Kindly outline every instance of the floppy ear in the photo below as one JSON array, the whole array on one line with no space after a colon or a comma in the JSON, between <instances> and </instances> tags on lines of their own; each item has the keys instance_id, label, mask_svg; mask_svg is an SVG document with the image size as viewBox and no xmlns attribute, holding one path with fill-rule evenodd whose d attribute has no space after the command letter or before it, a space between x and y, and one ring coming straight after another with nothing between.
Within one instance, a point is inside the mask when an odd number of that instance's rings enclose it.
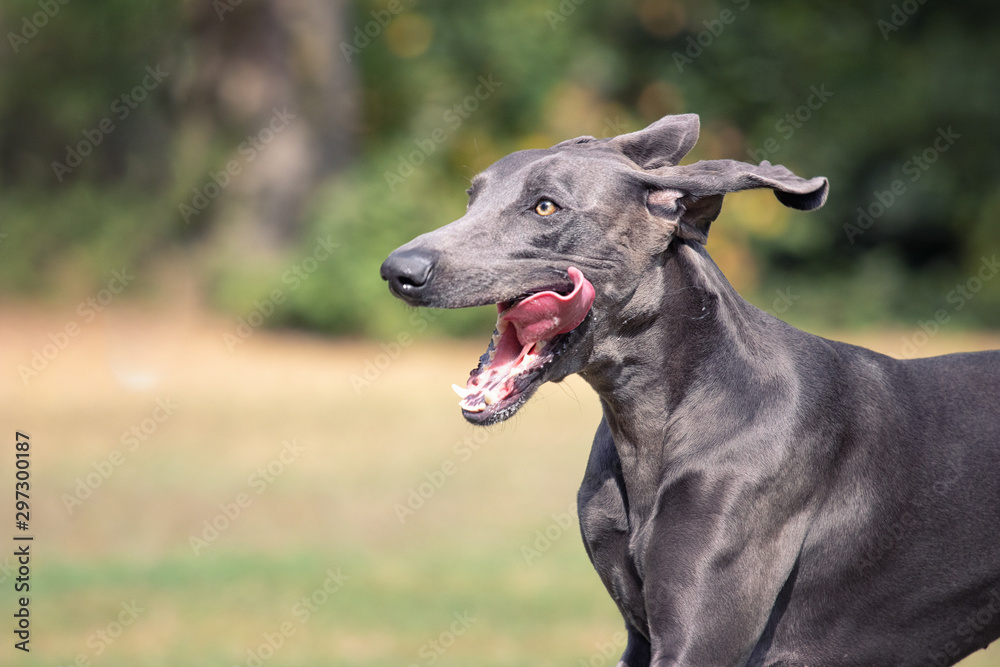
<instances>
[{"instance_id":1,"label":"floppy ear","mask_svg":"<svg viewBox=\"0 0 1000 667\"><path fill-rule=\"evenodd\" d=\"M771 188L781 203L795 209L809 211L820 207L825 203L828 192L828 180L822 176L806 179L797 176L782 165L772 165L766 160L756 166L733 160L707 160L688 165L661 170L657 175L663 179L665 185L697 195L713 195L757 188Z\"/></svg>"},{"instance_id":2,"label":"floppy ear","mask_svg":"<svg viewBox=\"0 0 1000 667\"><path fill-rule=\"evenodd\" d=\"M665 168L643 177L650 189L647 199L647 207L651 214L678 221L675 236L705 243L711 222L720 214L723 198L726 193L757 188L771 188L780 202L786 206L805 211L813 210L825 204L828 192L828 180L824 177L805 179L797 176L782 165L773 165L766 161L756 166L732 160L710 160L683 166Z\"/></svg>"},{"instance_id":3,"label":"floppy ear","mask_svg":"<svg viewBox=\"0 0 1000 667\"><path fill-rule=\"evenodd\" d=\"M670 224L673 236L696 241L703 244L707 242L707 235L711 222L715 220L721 211L723 195L705 196L696 196L673 188L665 188L650 191L647 196L647 210L656 217L665 219Z\"/></svg>"},{"instance_id":4,"label":"floppy ear","mask_svg":"<svg viewBox=\"0 0 1000 667\"><path fill-rule=\"evenodd\" d=\"M668 115L639 131L614 137L608 141L608 146L618 150L644 170L649 170L676 165L693 147L699 136L700 122L697 114Z\"/></svg>"}]
</instances>

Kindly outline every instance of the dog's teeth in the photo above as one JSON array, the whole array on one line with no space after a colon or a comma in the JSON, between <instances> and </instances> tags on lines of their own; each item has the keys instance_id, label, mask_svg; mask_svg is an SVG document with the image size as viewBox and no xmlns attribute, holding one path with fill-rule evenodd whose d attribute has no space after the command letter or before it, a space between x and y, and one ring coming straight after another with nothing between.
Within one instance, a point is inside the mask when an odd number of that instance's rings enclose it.
<instances>
[{"instance_id":1,"label":"dog's teeth","mask_svg":"<svg viewBox=\"0 0 1000 667\"><path fill-rule=\"evenodd\" d=\"M509 325L509 321L498 318L496 326L496 330L501 336Z\"/></svg>"},{"instance_id":2,"label":"dog's teeth","mask_svg":"<svg viewBox=\"0 0 1000 667\"><path fill-rule=\"evenodd\" d=\"M456 384L451 384L452 388L459 397L464 400L472 391L472 390L462 387Z\"/></svg>"},{"instance_id":3,"label":"dog's teeth","mask_svg":"<svg viewBox=\"0 0 1000 667\"><path fill-rule=\"evenodd\" d=\"M495 346L489 350L488 357L488 363L491 363L494 359L496 354L496 350Z\"/></svg>"},{"instance_id":4,"label":"dog's teeth","mask_svg":"<svg viewBox=\"0 0 1000 667\"><path fill-rule=\"evenodd\" d=\"M464 401L460 401L459 406L464 410L470 412L480 412L486 409L484 404L480 404L473 406L469 406L464 403Z\"/></svg>"},{"instance_id":5,"label":"dog's teeth","mask_svg":"<svg viewBox=\"0 0 1000 667\"><path fill-rule=\"evenodd\" d=\"M490 405L498 401L499 397L495 389L491 389L484 392L484 400L486 405Z\"/></svg>"},{"instance_id":6,"label":"dog's teeth","mask_svg":"<svg viewBox=\"0 0 1000 667\"><path fill-rule=\"evenodd\" d=\"M536 355L540 355L544 349L546 345L547 341L537 341L532 349L532 353Z\"/></svg>"}]
</instances>

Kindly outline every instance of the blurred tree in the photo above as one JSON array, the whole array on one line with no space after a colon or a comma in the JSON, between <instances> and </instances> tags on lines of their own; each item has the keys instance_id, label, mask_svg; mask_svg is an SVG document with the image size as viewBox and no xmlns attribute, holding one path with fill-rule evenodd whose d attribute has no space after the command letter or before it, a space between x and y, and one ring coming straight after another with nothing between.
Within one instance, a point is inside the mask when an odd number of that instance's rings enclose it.
<instances>
[{"instance_id":1,"label":"blurred tree","mask_svg":"<svg viewBox=\"0 0 1000 667\"><path fill-rule=\"evenodd\" d=\"M348 4L315 0L226 0L198 2L104 0L87 4L15 0L0 7L4 44L0 53L0 213L6 261L0 262L0 283L8 288L37 289L51 284L77 289L100 280L109 267L124 262L134 266L175 243L197 243L206 236L229 254L272 253L298 241L305 204L316 186L355 159L358 92L354 69L338 52Z\"/></svg>"},{"instance_id":2,"label":"blurred tree","mask_svg":"<svg viewBox=\"0 0 1000 667\"><path fill-rule=\"evenodd\" d=\"M186 4L185 22L190 28L193 42L187 78L178 86L179 143L191 149L184 155L200 167L189 170L204 180L193 185L192 200L219 181L235 184L214 204L216 216L233 228L227 232L250 243L240 243L243 248L284 246L300 237L302 213L308 197L322 180L346 166L354 158L358 91L353 69L336 47L344 38L346 2L322 0L261 0L236 3L229 0ZM229 149L225 160L214 163L205 160L217 157L204 153L204 139L218 138Z\"/></svg>"}]
</instances>

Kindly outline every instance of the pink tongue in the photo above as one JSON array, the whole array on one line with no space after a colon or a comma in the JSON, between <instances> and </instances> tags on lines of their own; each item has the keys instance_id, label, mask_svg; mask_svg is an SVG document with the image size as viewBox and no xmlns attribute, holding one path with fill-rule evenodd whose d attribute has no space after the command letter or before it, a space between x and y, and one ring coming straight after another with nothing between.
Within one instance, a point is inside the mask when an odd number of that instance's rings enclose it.
<instances>
[{"instance_id":1,"label":"pink tongue","mask_svg":"<svg viewBox=\"0 0 1000 667\"><path fill-rule=\"evenodd\" d=\"M574 288L570 294L565 296L549 291L532 295L502 314L500 319L509 322L515 326L519 342L524 346L573 330L584 320L592 305L595 297L595 291L592 285L576 267L568 267L568 273L574 284Z\"/></svg>"}]
</instances>

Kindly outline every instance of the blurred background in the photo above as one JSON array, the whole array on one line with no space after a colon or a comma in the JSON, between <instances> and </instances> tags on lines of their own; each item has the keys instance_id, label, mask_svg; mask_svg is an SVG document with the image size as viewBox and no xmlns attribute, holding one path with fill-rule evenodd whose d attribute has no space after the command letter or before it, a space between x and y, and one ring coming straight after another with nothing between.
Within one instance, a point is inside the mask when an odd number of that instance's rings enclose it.
<instances>
[{"instance_id":1,"label":"blurred background","mask_svg":"<svg viewBox=\"0 0 1000 667\"><path fill-rule=\"evenodd\" d=\"M393 247L461 216L470 177L505 154L586 134L605 137L639 129L668 113L700 113L703 135L688 160L722 158L783 163L801 176L827 175L831 199L816 213L789 212L764 191L731 195L706 247L745 298L796 326L905 357L1000 346L1000 280L993 281L1000 242L1000 6L990 2L723 0L566 0L475 3L452 0L93 0L6 0L0 10L0 395L6 437L28 432L32 441L33 629L30 655L4 645L0 655L26 665L611 665L624 646L618 615L585 557L572 508L600 408L582 381L547 387L513 422L487 431L464 425L448 385L463 381L486 346L494 315L489 308L450 312L412 310L389 296L377 268ZM0 556L1 599L13 609L13 558ZM13 484L13 448L0 465L3 496ZM1000 666L997 648L962 664Z\"/></svg>"}]
</instances>

